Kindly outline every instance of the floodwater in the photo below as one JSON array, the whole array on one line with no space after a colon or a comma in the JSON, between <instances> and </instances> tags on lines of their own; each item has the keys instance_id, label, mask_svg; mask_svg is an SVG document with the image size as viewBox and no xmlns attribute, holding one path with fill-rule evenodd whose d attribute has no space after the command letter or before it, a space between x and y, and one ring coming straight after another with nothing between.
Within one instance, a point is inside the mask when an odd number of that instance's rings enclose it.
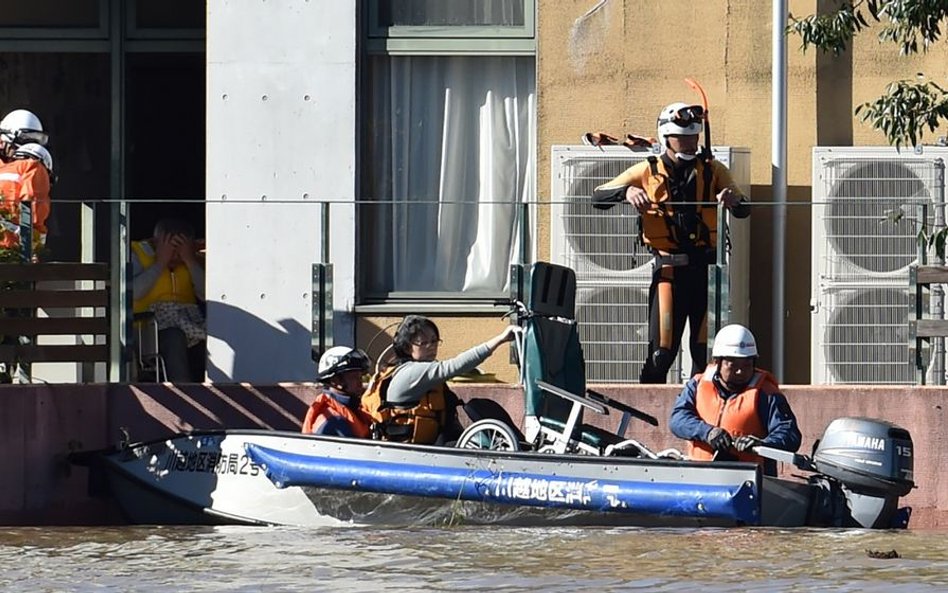
<instances>
[{"instance_id":1,"label":"floodwater","mask_svg":"<svg viewBox=\"0 0 948 593\"><path fill-rule=\"evenodd\" d=\"M733 529L535 528L462 527L387 529L348 526L315 529L227 527L0 528L0 590L5 591L389 591L644 591L669 592L768 591L923 592L948 590L948 532L910 531ZM872 558L866 551L886 552L897 551L899 558Z\"/></svg>"}]
</instances>

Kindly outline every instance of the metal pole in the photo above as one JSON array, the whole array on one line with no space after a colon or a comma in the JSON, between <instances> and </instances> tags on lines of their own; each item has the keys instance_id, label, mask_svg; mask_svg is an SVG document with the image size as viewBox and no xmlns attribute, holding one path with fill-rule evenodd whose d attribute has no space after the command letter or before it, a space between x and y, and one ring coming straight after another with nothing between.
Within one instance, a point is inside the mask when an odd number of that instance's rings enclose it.
<instances>
[{"instance_id":1,"label":"metal pole","mask_svg":"<svg viewBox=\"0 0 948 593\"><path fill-rule=\"evenodd\" d=\"M937 192L941 195L935 196L933 229L941 229L945 228L945 168L944 160L937 159L935 166ZM938 337L933 340L932 355L932 369L933 383L937 385L945 385L946 381L945 370L945 337ZM945 293L943 285L934 283L931 287L931 314L934 319L944 319ZM935 264L945 266L945 258L936 254Z\"/></svg>"},{"instance_id":2,"label":"metal pole","mask_svg":"<svg viewBox=\"0 0 948 593\"><path fill-rule=\"evenodd\" d=\"M95 229L95 207L93 203L83 201L80 205L80 261L83 263L93 263L95 260L94 243Z\"/></svg>"},{"instance_id":3,"label":"metal pole","mask_svg":"<svg viewBox=\"0 0 948 593\"><path fill-rule=\"evenodd\" d=\"M773 371L778 380L784 380L785 268L787 176L787 66L785 29L788 18L787 0L773 0L772 31L772 183L774 207L773 240L773 302L772 315L773 349Z\"/></svg>"},{"instance_id":4,"label":"metal pole","mask_svg":"<svg viewBox=\"0 0 948 593\"><path fill-rule=\"evenodd\" d=\"M124 37L125 2L121 0L110 0L109 7L110 69L111 91L111 148L110 171L110 198L117 200L111 203L111 221L110 268L111 272L109 361L108 378L109 382L125 382L128 378L128 370L126 362L127 330L128 317L126 272L128 257L128 206L125 200L124 187L124 139L125 72Z\"/></svg>"},{"instance_id":5,"label":"metal pole","mask_svg":"<svg viewBox=\"0 0 948 593\"><path fill-rule=\"evenodd\" d=\"M926 375L927 371L924 361L922 346L922 339L916 338L910 341L910 347L913 354L912 360L917 378L917 384L925 385L927 381ZM923 286L917 284L917 269L910 268L910 285L915 287L915 294L910 296L914 304L910 313L916 320L923 318L924 314L924 303ZM927 245L921 241L917 241L917 266L927 265ZM921 235L927 237L928 229L927 219L928 205L924 203L921 206L921 214L919 221Z\"/></svg>"},{"instance_id":6,"label":"metal pole","mask_svg":"<svg viewBox=\"0 0 948 593\"><path fill-rule=\"evenodd\" d=\"M312 293L311 347L314 354L320 355L334 345L333 322L333 268L330 262L330 202L321 202L320 209L320 225L321 229L319 263L312 264Z\"/></svg>"},{"instance_id":7,"label":"metal pole","mask_svg":"<svg viewBox=\"0 0 948 593\"><path fill-rule=\"evenodd\" d=\"M321 202L320 206L321 214L321 242L320 259L321 263L326 264L330 263L330 202Z\"/></svg>"}]
</instances>

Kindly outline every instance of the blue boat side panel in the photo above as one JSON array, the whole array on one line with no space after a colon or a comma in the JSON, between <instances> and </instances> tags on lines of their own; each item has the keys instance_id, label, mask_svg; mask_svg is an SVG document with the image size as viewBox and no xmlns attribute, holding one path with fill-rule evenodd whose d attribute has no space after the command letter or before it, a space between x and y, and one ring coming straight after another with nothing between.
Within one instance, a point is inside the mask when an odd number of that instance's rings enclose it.
<instances>
[{"instance_id":1,"label":"blue boat side panel","mask_svg":"<svg viewBox=\"0 0 948 593\"><path fill-rule=\"evenodd\" d=\"M406 463L368 461L295 454L248 443L245 448L251 459L264 467L268 478L278 487L305 486L518 505L567 508L606 512L633 513L666 516L725 519L739 524L754 525L759 524L759 493L755 482L749 481L739 484L714 485L679 483L660 483L610 479L593 479L520 472L506 472L474 467L443 467Z\"/></svg>"}]
</instances>

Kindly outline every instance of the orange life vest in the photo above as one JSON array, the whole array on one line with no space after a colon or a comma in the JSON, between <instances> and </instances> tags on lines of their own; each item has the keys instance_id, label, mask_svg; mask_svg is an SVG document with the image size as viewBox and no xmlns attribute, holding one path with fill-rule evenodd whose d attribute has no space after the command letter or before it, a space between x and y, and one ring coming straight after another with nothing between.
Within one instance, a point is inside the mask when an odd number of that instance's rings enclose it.
<instances>
[{"instance_id":1,"label":"orange life vest","mask_svg":"<svg viewBox=\"0 0 948 593\"><path fill-rule=\"evenodd\" d=\"M0 165L0 196L2 196L1 214L7 221L19 226L20 202L27 201L32 203L33 250L45 243L47 228L45 224L51 210L49 173L43 164L31 159L19 159ZM5 229L0 232L0 247L10 249L19 247L19 237L15 232Z\"/></svg>"},{"instance_id":2,"label":"orange life vest","mask_svg":"<svg viewBox=\"0 0 948 593\"><path fill-rule=\"evenodd\" d=\"M647 194L654 206L641 214L641 236L643 243L659 251L672 252L680 251L684 245L693 245L698 248L711 249L716 248L717 226L717 204L714 189L718 187L721 170L725 170L723 164L713 160L708 163L699 160L695 165L696 183L695 199L698 212L698 223L694 233L688 237L680 236L687 231L675 223L676 211L681 206L673 206L667 202L683 201L671 196L668 182L669 172L663 160L653 156L634 167L641 167L642 188ZM710 179L711 191L705 191L705 185ZM704 169L711 166L711 176L706 175Z\"/></svg>"},{"instance_id":3,"label":"orange life vest","mask_svg":"<svg viewBox=\"0 0 948 593\"><path fill-rule=\"evenodd\" d=\"M400 366L394 365L376 373L370 380L368 387L362 397L362 410L374 419L373 431L376 437L382 440L401 441L422 444L433 444L446 426L449 420L445 394L446 386L442 384L426 393L415 406L407 408L397 407L387 401L386 397L391 378Z\"/></svg>"},{"instance_id":4,"label":"orange life vest","mask_svg":"<svg viewBox=\"0 0 948 593\"><path fill-rule=\"evenodd\" d=\"M698 382L696 397L696 409L699 417L713 426L724 428L735 439L740 436L751 435L763 438L767 436L767 428L762 424L759 413L760 401L763 393L774 393L779 389L775 378L767 372L757 368L745 390L727 399L721 397L713 381L718 366L712 364L708 366ZM691 441L689 456L696 460L712 460L715 451L704 441ZM763 463L763 459L754 453L746 451L736 453L738 460Z\"/></svg>"},{"instance_id":5,"label":"orange life vest","mask_svg":"<svg viewBox=\"0 0 948 593\"><path fill-rule=\"evenodd\" d=\"M360 409L354 410L338 401L330 395L325 393L320 393L308 409L302 428L302 432L307 434L314 433L323 425L332 418L341 418L347 422L351 428L354 436L360 438L369 438L371 419Z\"/></svg>"}]
</instances>

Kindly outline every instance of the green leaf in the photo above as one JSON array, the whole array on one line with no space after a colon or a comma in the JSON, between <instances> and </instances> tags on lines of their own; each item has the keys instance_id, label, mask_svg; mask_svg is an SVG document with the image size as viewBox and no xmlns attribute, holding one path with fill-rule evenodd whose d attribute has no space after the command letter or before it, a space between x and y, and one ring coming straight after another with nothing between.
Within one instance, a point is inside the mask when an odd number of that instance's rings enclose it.
<instances>
[{"instance_id":1,"label":"green leaf","mask_svg":"<svg viewBox=\"0 0 948 593\"><path fill-rule=\"evenodd\" d=\"M927 128L929 132L935 132L948 117L948 95L942 87L932 82L921 83L913 81L902 80L891 83L887 86L883 95L874 101L857 106L855 113L861 121L870 123L873 128L882 131L889 143L900 148L904 143L914 147L922 140Z\"/></svg>"}]
</instances>

